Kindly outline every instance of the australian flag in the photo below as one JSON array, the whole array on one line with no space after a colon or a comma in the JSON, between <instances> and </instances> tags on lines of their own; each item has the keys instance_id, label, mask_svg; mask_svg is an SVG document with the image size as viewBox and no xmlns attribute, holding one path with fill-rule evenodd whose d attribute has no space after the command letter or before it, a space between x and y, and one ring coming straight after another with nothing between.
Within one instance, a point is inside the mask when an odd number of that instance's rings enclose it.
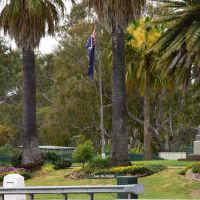
<instances>
[{"instance_id":1,"label":"australian flag","mask_svg":"<svg viewBox=\"0 0 200 200\"><path fill-rule=\"evenodd\" d=\"M85 46L87 53L89 61L89 65L88 74L89 78L93 79L94 69L95 53L95 49L96 37L96 33L95 28L91 36L89 37Z\"/></svg>"}]
</instances>

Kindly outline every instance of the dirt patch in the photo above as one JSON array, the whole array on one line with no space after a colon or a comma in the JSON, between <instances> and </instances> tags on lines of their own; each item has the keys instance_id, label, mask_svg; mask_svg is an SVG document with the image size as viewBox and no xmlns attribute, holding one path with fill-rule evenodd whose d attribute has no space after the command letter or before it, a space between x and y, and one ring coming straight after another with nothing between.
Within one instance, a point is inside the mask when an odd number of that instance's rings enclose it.
<instances>
[{"instance_id":1,"label":"dirt patch","mask_svg":"<svg viewBox=\"0 0 200 200\"><path fill-rule=\"evenodd\" d=\"M194 173L190 170L188 172L187 170L185 177L187 178L185 179L198 181L200 182L200 174Z\"/></svg>"},{"instance_id":2,"label":"dirt patch","mask_svg":"<svg viewBox=\"0 0 200 200\"><path fill-rule=\"evenodd\" d=\"M73 171L69 174L64 177L65 179L69 179L76 180L83 179L85 176L85 172L80 170L76 171Z\"/></svg>"},{"instance_id":3,"label":"dirt patch","mask_svg":"<svg viewBox=\"0 0 200 200\"><path fill-rule=\"evenodd\" d=\"M200 197L200 190L195 190L191 192L190 195L191 197L198 198Z\"/></svg>"}]
</instances>

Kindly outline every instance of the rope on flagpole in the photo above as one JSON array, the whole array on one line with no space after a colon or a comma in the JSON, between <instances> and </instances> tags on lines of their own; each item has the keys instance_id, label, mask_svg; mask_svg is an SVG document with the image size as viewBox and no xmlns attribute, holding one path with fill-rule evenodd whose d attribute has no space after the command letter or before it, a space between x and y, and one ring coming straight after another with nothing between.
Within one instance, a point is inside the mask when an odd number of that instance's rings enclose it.
<instances>
[{"instance_id":1,"label":"rope on flagpole","mask_svg":"<svg viewBox=\"0 0 200 200\"><path fill-rule=\"evenodd\" d=\"M98 79L99 85L99 90L100 106L100 122L101 138L101 155L103 159L106 157L105 153L105 149L106 143L105 138L104 121L104 110L103 101L102 84L102 71L101 54L99 40L99 30L96 30L97 29L95 25L96 36L96 44L97 60Z\"/></svg>"}]
</instances>

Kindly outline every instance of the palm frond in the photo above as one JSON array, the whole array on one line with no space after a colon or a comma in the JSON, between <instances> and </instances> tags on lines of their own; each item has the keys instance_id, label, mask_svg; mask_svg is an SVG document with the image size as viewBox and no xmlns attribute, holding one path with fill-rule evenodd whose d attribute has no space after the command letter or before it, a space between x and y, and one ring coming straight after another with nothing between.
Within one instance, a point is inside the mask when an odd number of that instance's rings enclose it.
<instances>
[{"instance_id":1,"label":"palm frond","mask_svg":"<svg viewBox=\"0 0 200 200\"><path fill-rule=\"evenodd\" d=\"M9 4L4 7L0 14L0 28L4 30L4 33L9 34L16 42L19 47L29 47L34 48L38 46L40 41L42 37L46 35L46 34L53 35L55 31L58 24L59 20L60 13L63 14L64 8L64 4L62 0L11 0Z\"/></svg>"},{"instance_id":2,"label":"palm frond","mask_svg":"<svg viewBox=\"0 0 200 200\"><path fill-rule=\"evenodd\" d=\"M146 1L147 0L107 0L105 3L105 0L89 0L89 6L94 8L99 17L103 22L107 26L108 30L112 32L115 29L120 29L120 31L125 31L123 30L127 27L128 23L134 19L139 17L141 13L143 7Z\"/></svg>"}]
</instances>

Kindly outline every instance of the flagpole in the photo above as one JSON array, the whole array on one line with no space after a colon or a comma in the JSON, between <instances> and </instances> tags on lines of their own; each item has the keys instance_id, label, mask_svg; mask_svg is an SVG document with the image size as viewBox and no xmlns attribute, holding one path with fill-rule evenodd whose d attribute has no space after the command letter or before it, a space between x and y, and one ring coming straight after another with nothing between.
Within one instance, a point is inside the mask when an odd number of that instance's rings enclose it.
<instances>
[{"instance_id":1,"label":"flagpole","mask_svg":"<svg viewBox=\"0 0 200 200\"><path fill-rule=\"evenodd\" d=\"M104 129L104 113L103 102L102 85L102 72L101 68L102 70L101 59L101 55L99 41L98 42L99 37L98 37L99 35L97 30L96 35L96 41L97 57L97 63L98 73L99 89L100 105L100 122L101 138L101 157L104 159L106 157L105 152L105 145L106 145Z\"/></svg>"}]
</instances>

